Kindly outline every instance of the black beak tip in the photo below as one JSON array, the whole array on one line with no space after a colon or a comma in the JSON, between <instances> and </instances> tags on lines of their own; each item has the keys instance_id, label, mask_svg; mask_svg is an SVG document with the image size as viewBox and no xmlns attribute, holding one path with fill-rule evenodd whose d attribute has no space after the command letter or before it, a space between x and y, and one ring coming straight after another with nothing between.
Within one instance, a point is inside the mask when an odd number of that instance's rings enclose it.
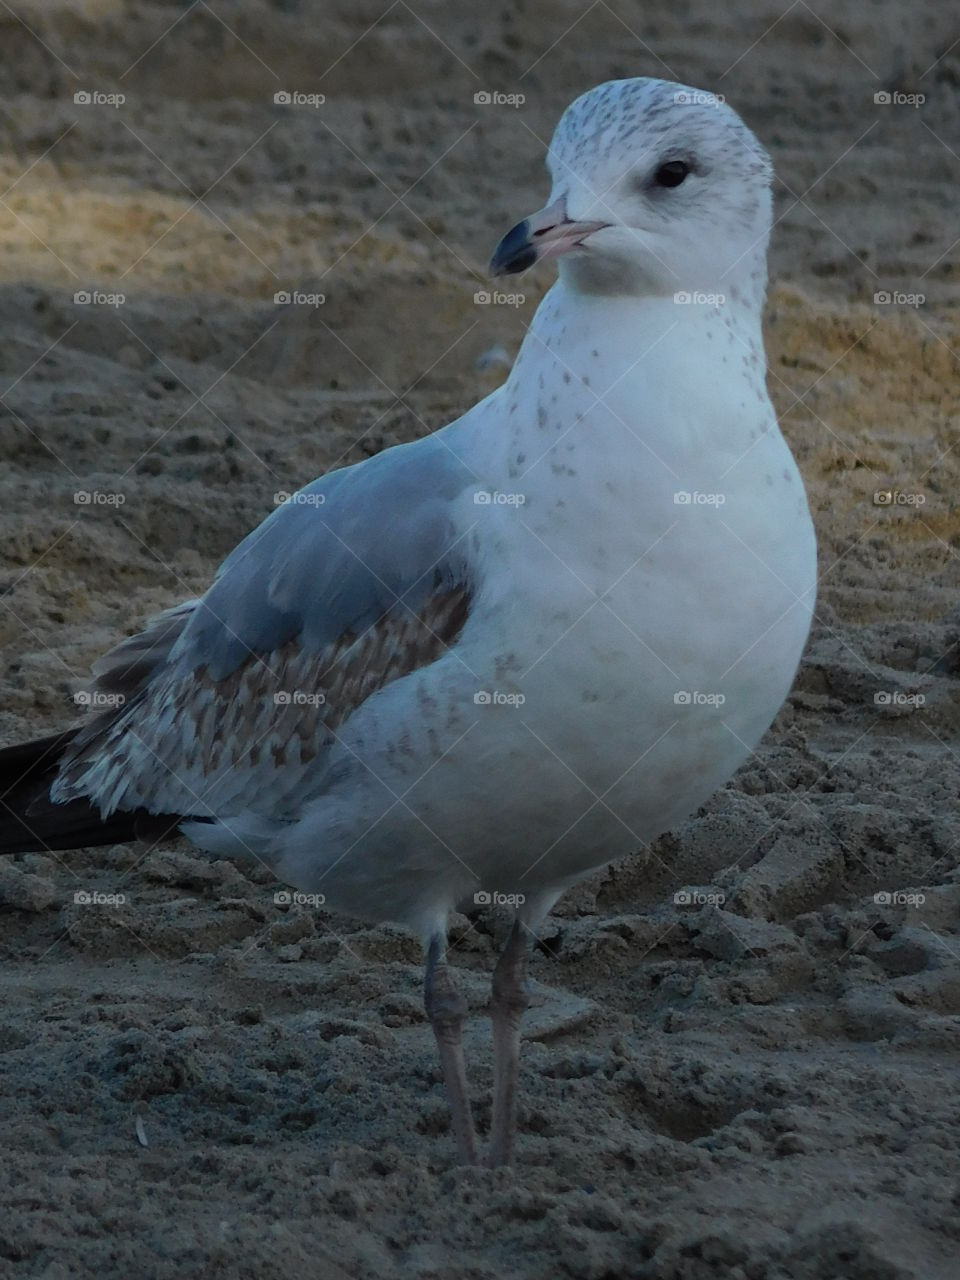
<instances>
[{"instance_id":1,"label":"black beak tip","mask_svg":"<svg viewBox=\"0 0 960 1280\"><path fill-rule=\"evenodd\" d=\"M517 274L527 269L537 261L537 252L530 239L528 220L524 220L513 227L502 239L495 250L490 262L490 273L495 276L502 275Z\"/></svg>"}]
</instances>

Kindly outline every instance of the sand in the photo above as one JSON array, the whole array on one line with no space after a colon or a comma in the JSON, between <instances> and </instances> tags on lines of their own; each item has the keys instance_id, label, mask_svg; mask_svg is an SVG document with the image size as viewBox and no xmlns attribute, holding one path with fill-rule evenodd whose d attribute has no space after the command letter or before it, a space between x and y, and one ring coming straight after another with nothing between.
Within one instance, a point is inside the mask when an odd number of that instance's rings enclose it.
<instances>
[{"instance_id":1,"label":"sand","mask_svg":"<svg viewBox=\"0 0 960 1280\"><path fill-rule=\"evenodd\" d=\"M503 229L544 202L543 141L574 94L616 74L665 74L725 93L771 149L780 178L767 325L771 391L808 486L820 541L822 584L816 624L793 693L756 756L700 813L562 901L533 958L516 1170L457 1169L433 1043L421 1009L419 945L409 935L274 901L281 885L231 862L208 862L183 845L10 858L0 870L3 962L0 1025L0 1277L197 1278L701 1280L945 1280L958 1274L960 973L957 541L960 278L956 240L960 53L948 13L841 1L819 15L806 4L577 5L567 0L456 10L438 3L141 3L24 1L0 12L3 142L0 152L0 742L70 725L92 659L154 611L205 588L219 559L272 507L274 493L448 422L505 375L491 348L513 355L551 270L522 278L522 305L476 305L486 258ZM454 961L472 1010L467 1045L480 1127L489 1125L488 973L506 921L484 914L454 921ZM323 106L274 104L276 91L326 95ZM279 290L324 295L323 304L274 305ZM476 92L524 94L522 106L474 103ZM127 97L75 104L75 91ZM881 90L927 100L874 103ZM79 290L117 297L75 304Z\"/></svg>"}]
</instances>

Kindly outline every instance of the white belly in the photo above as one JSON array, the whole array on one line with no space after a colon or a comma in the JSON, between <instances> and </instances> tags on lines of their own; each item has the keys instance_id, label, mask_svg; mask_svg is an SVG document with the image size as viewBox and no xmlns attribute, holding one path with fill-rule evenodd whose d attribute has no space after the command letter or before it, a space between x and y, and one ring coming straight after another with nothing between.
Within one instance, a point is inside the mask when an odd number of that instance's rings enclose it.
<instances>
[{"instance_id":1,"label":"white belly","mask_svg":"<svg viewBox=\"0 0 960 1280\"><path fill-rule=\"evenodd\" d=\"M516 545L524 565L511 596L472 617L456 655L384 690L346 726L342 778L308 812L279 852L278 871L301 888L324 893L330 906L354 914L414 919L479 892L536 895L636 849L685 817L731 776L770 725L789 690L808 631L815 588L815 543L803 491L786 447L776 438L781 484L774 494L777 523L757 530L758 512L729 502L706 542L702 528L719 515L715 508L683 510L673 528L648 510L626 562L605 563L598 577L588 548L559 580L549 552L533 533ZM597 528L594 551L604 546L604 529Z\"/></svg>"},{"instance_id":2,"label":"white belly","mask_svg":"<svg viewBox=\"0 0 960 1280\"><path fill-rule=\"evenodd\" d=\"M630 852L681 820L729 778L767 730L789 690L808 631L817 579L815 541L802 483L759 381L736 387L725 401L707 377L698 388L683 384L690 368L683 342L660 343L655 371L639 363L600 404L591 386L568 383L565 368L589 366L589 334L578 349L563 353L540 398L524 404L506 387L494 453L474 459L490 489L522 493L522 505L478 508L466 497L460 525L474 541L482 582L455 653L372 696L344 725L321 795L266 853L282 877L351 914L419 921L479 892L533 895L571 883L589 870ZM580 412L574 433L550 422L553 399Z\"/></svg>"}]
</instances>

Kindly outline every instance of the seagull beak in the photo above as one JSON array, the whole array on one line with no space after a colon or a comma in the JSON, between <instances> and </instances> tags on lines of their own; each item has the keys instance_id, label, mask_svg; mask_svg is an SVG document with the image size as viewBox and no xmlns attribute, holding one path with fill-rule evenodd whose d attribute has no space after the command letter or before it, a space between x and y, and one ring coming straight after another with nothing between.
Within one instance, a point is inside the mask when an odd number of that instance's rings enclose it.
<instances>
[{"instance_id":1,"label":"seagull beak","mask_svg":"<svg viewBox=\"0 0 960 1280\"><path fill-rule=\"evenodd\" d=\"M602 222L572 221L567 217L565 199L561 198L514 226L499 243L490 262L490 271L493 276L521 273L540 260L558 257L580 247L589 235L611 224Z\"/></svg>"}]
</instances>

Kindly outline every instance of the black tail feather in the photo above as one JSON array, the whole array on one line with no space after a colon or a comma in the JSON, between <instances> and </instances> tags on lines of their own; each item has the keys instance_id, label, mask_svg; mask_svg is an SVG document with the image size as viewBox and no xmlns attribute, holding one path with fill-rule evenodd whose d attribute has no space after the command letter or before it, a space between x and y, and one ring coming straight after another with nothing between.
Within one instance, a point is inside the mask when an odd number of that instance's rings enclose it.
<instances>
[{"instance_id":1,"label":"black tail feather","mask_svg":"<svg viewBox=\"0 0 960 1280\"><path fill-rule=\"evenodd\" d=\"M104 819L93 805L83 799L55 805L49 798L49 789L58 771L61 757L79 730L73 729L62 733L0 749L0 854L53 851L110 845L141 839L157 840L175 835L183 815L153 815L142 809L115 813Z\"/></svg>"}]
</instances>

